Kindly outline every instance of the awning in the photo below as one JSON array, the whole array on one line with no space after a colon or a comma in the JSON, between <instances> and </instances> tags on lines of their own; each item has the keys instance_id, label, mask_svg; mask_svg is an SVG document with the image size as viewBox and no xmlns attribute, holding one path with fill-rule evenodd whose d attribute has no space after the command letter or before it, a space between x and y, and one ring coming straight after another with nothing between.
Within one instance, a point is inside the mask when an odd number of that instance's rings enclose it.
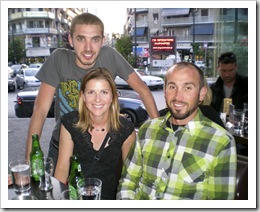
<instances>
[{"instance_id":1,"label":"awning","mask_svg":"<svg viewBox=\"0 0 260 212\"><path fill-rule=\"evenodd\" d=\"M168 16L179 16L188 15L189 13L190 8L163 8L162 11L162 15L163 17Z\"/></svg>"},{"instance_id":2,"label":"awning","mask_svg":"<svg viewBox=\"0 0 260 212\"><path fill-rule=\"evenodd\" d=\"M143 36L145 32L145 27L140 27L142 28L136 28L136 32L136 36ZM134 32L135 29L134 29L131 34L131 36L135 36L135 30Z\"/></svg>"},{"instance_id":3,"label":"awning","mask_svg":"<svg viewBox=\"0 0 260 212\"><path fill-rule=\"evenodd\" d=\"M214 24L199 24L195 25L195 35L212 35L214 32ZM190 34L193 35L193 27L194 27L192 24Z\"/></svg>"},{"instance_id":4,"label":"awning","mask_svg":"<svg viewBox=\"0 0 260 212\"><path fill-rule=\"evenodd\" d=\"M157 28L153 28L150 30L150 34L154 34L158 32L156 31L160 30Z\"/></svg>"}]
</instances>

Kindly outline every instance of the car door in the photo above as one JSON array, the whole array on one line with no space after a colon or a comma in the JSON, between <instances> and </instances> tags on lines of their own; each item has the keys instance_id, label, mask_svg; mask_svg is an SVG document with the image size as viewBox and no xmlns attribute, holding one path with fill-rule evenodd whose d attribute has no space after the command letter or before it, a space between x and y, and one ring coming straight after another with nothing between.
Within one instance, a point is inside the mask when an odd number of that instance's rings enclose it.
<instances>
[{"instance_id":1,"label":"car door","mask_svg":"<svg viewBox=\"0 0 260 212\"><path fill-rule=\"evenodd\" d=\"M22 69L20 69L17 74L16 76L16 80L17 88L23 87L24 77L24 70Z\"/></svg>"}]
</instances>

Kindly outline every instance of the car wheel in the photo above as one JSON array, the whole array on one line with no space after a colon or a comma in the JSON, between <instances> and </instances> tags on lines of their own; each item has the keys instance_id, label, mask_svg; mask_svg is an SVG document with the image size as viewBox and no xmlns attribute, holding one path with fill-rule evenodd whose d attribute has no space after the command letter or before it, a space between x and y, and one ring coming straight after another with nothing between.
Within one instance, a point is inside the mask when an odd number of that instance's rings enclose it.
<instances>
[{"instance_id":1,"label":"car wheel","mask_svg":"<svg viewBox=\"0 0 260 212\"><path fill-rule=\"evenodd\" d=\"M125 114L125 117L135 125L136 124L136 120L137 120L136 116L133 112L129 110L126 110L121 112L124 116Z\"/></svg>"}]
</instances>

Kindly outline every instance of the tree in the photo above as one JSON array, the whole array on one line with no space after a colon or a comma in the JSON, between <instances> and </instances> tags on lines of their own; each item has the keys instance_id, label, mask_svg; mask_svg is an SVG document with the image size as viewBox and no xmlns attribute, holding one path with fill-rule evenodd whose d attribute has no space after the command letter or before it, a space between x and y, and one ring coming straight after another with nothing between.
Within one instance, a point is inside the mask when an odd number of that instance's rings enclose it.
<instances>
[{"instance_id":1,"label":"tree","mask_svg":"<svg viewBox=\"0 0 260 212\"><path fill-rule=\"evenodd\" d=\"M115 47L118 52L132 65L132 58L131 54L132 50L132 45L131 38L127 35L122 35L121 37L117 37L116 40L116 42Z\"/></svg>"},{"instance_id":2,"label":"tree","mask_svg":"<svg viewBox=\"0 0 260 212\"><path fill-rule=\"evenodd\" d=\"M25 55L25 50L24 43L21 38L14 38L13 40L9 42L8 47L8 61L14 63L12 64L18 63L22 63L23 60Z\"/></svg>"}]
</instances>

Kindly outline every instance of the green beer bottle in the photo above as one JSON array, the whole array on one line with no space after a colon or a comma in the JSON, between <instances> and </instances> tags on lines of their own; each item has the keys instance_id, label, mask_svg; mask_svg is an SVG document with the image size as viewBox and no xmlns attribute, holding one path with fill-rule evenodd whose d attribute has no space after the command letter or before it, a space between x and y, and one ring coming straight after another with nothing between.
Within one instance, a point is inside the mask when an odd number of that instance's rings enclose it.
<instances>
[{"instance_id":1,"label":"green beer bottle","mask_svg":"<svg viewBox=\"0 0 260 212\"><path fill-rule=\"evenodd\" d=\"M79 180L84 178L84 177L81 171L81 166L77 155L72 155L70 159L71 161L70 174L68 180L68 184L70 192L69 196L70 200L77 200L78 194L77 187L77 183Z\"/></svg>"},{"instance_id":2,"label":"green beer bottle","mask_svg":"<svg viewBox=\"0 0 260 212\"><path fill-rule=\"evenodd\" d=\"M35 167L37 166L36 162L38 161L42 161L42 166L43 164L43 160L44 154L40 147L39 138L37 134L33 134L35 135L32 135L32 149L30 154L31 170L31 174L34 181L40 181L39 170L37 172L37 169L42 168L43 170L43 166L41 167Z\"/></svg>"}]
</instances>

